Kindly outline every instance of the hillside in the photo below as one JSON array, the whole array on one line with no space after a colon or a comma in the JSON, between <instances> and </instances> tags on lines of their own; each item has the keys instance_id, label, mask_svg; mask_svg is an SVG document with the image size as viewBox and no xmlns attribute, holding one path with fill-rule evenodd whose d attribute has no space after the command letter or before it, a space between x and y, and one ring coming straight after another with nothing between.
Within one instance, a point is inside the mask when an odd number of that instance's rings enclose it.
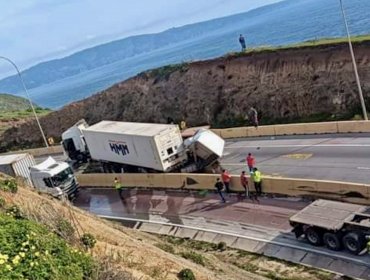
<instances>
[{"instance_id":1,"label":"hillside","mask_svg":"<svg viewBox=\"0 0 370 280\"><path fill-rule=\"evenodd\" d=\"M18 111L26 110L30 108L30 104L28 100L25 98L8 94L4 94L0 93L0 111L1 113L5 112Z\"/></svg>"},{"instance_id":2,"label":"hillside","mask_svg":"<svg viewBox=\"0 0 370 280\"><path fill-rule=\"evenodd\" d=\"M168 116L177 121L184 119L191 126L210 124L214 127L225 127L246 125L244 118L251 105L258 109L262 124L310 121L349 119L360 112L359 98L347 42L276 49L269 49L241 54L240 53L211 60L169 66L141 73L135 77L117 84L110 88L84 100L70 104L62 109L51 113L40 121L48 137L60 138L62 132L84 117L90 125L102 120L112 120L166 123ZM35 121L6 130L1 141L0 149L5 150L14 146L31 147L37 146L42 142ZM354 44L363 91L369 109L370 107L370 40L359 41Z\"/></svg>"},{"instance_id":3,"label":"hillside","mask_svg":"<svg viewBox=\"0 0 370 280\"><path fill-rule=\"evenodd\" d=\"M337 0L288 0L251 11L227 17L170 29L161 33L144 35L126 38L87 49L67 57L42 63L24 71L23 76L34 101L39 104L51 108L57 108L68 103L87 97L116 83L133 76L142 71L160 66L194 60L214 58L240 49L237 39L240 33L247 35L247 47L283 45L326 37L340 37L345 35L340 9ZM352 0L345 3L352 35L368 33L370 29L370 1L358 0ZM0 91L9 92L20 92L19 83L16 76L0 80Z\"/></svg>"}]
</instances>

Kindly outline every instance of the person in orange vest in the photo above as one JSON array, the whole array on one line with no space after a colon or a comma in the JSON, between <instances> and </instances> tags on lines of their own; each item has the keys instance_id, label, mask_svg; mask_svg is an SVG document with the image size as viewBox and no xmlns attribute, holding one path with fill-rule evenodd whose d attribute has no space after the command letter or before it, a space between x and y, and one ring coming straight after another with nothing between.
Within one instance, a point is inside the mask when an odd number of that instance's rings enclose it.
<instances>
[{"instance_id":1,"label":"person in orange vest","mask_svg":"<svg viewBox=\"0 0 370 280\"><path fill-rule=\"evenodd\" d=\"M246 159L248 167L250 172L254 172L253 171L255 164L255 159L250 152L249 154L248 152L248 155Z\"/></svg>"},{"instance_id":2,"label":"person in orange vest","mask_svg":"<svg viewBox=\"0 0 370 280\"><path fill-rule=\"evenodd\" d=\"M230 186L231 176L228 172L228 171L224 169L222 172L222 180L223 182L227 193L230 193Z\"/></svg>"}]
</instances>

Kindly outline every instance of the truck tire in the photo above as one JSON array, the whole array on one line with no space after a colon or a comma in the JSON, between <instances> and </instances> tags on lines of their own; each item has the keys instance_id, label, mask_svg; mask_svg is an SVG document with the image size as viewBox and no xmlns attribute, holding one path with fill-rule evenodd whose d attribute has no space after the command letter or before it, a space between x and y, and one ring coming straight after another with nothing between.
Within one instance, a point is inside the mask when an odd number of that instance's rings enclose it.
<instances>
[{"instance_id":1,"label":"truck tire","mask_svg":"<svg viewBox=\"0 0 370 280\"><path fill-rule=\"evenodd\" d=\"M357 255L365 248L366 244L366 240L363 234L355 232L348 232L343 238L343 244L346 250L352 254Z\"/></svg>"},{"instance_id":2,"label":"truck tire","mask_svg":"<svg viewBox=\"0 0 370 280\"><path fill-rule=\"evenodd\" d=\"M323 242L322 233L317 229L313 227L310 227L305 230L305 234L306 238L311 245L317 246L321 246Z\"/></svg>"},{"instance_id":3,"label":"truck tire","mask_svg":"<svg viewBox=\"0 0 370 280\"><path fill-rule=\"evenodd\" d=\"M338 251L342 249L342 246L341 237L339 233L334 233L328 232L323 235L323 241L327 248L334 251Z\"/></svg>"}]
</instances>

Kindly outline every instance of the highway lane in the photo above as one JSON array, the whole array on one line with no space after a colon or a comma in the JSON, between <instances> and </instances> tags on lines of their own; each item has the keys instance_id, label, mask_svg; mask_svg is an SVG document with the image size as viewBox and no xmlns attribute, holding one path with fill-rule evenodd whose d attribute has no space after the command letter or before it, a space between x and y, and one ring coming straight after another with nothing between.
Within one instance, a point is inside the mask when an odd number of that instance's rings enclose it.
<instances>
[{"instance_id":1,"label":"highway lane","mask_svg":"<svg viewBox=\"0 0 370 280\"><path fill-rule=\"evenodd\" d=\"M223 167L229 170L233 174L240 174L241 170L246 170L245 157L249 151L256 157L256 164L264 174L277 177L284 177L314 179L331 180L363 183L370 184L370 134L336 134L330 135L290 136L249 138L228 140L227 139L223 158L221 161ZM53 155L55 159L63 161L67 159L63 154ZM42 162L48 156L36 157L36 163Z\"/></svg>"},{"instance_id":2,"label":"highway lane","mask_svg":"<svg viewBox=\"0 0 370 280\"><path fill-rule=\"evenodd\" d=\"M245 161L246 155L250 152L256 157L256 165L264 174L279 177L285 177L314 179L331 180L364 183L370 183L370 134L342 134L340 135L296 136L283 137L270 137L228 140L225 149L223 158L221 162L223 167L227 169L233 174L238 174L243 170L247 170Z\"/></svg>"},{"instance_id":3,"label":"highway lane","mask_svg":"<svg viewBox=\"0 0 370 280\"><path fill-rule=\"evenodd\" d=\"M292 260L327 269L362 279L370 279L370 255L356 256L350 255L346 251L334 252L322 247L314 247L304 240L297 240L291 230L289 218L297 212L307 206L309 202L295 198L276 198L260 197L258 203L237 195L227 196L227 203L221 203L218 195L213 192L203 195L196 192L166 191L125 189L122 201L115 189L91 189L85 188L80 190L80 194L74 202L75 206L91 212L99 216L123 222L125 226L157 234L166 234L190 238L204 236L202 240L215 243L223 241L233 244L244 244L244 249L251 250L258 248L256 252L287 260ZM241 241L237 241L234 236L245 238ZM181 230L182 226L186 227L190 230ZM258 241L249 243L251 238ZM155 226L159 223L166 226ZM316 260L307 262L303 260Z\"/></svg>"}]
</instances>

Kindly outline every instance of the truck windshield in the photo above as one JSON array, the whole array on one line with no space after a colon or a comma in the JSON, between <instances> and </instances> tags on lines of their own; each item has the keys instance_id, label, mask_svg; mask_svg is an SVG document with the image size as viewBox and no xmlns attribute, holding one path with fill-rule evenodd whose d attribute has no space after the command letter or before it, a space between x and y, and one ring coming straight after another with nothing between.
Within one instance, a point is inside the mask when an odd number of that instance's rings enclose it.
<instances>
[{"instance_id":1,"label":"truck windshield","mask_svg":"<svg viewBox=\"0 0 370 280\"><path fill-rule=\"evenodd\" d=\"M70 168L68 168L64 170L57 174L52 177L51 178L52 181L54 186L57 187L59 186L68 180L70 180L69 179L73 173L72 169Z\"/></svg>"}]
</instances>

